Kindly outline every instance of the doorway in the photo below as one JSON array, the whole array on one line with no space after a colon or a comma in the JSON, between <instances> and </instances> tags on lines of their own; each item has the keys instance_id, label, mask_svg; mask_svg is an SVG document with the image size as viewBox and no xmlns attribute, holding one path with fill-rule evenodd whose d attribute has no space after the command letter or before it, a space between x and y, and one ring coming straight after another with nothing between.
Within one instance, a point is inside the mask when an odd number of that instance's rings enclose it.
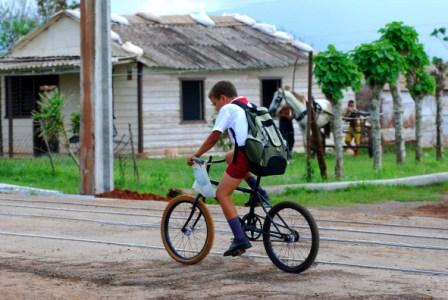
<instances>
[{"instance_id":1,"label":"doorway","mask_svg":"<svg viewBox=\"0 0 448 300\"><path fill-rule=\"evenodd\" d=\"M282 86L282 79L280 78L271 78L267 79L261 79L261 97L262 95L261 101L261 105L265 107L269 108L270 105L273 99L274 94L277 90L279 88Z\"/></svg>"}]
</instances>

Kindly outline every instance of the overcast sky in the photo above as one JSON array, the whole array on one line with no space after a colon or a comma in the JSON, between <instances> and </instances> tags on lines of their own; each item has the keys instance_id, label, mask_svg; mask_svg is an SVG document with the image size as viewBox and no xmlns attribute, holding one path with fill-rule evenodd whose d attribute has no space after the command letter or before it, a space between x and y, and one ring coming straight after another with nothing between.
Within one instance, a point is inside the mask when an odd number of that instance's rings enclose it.
<instances>
[{"instance_id":1,"label":"overcast sky","mask_svg":"<svg viewBox=\"0 0 448 300\"><path fill-rule=\"evenodd\" d=\"M448 0L110 0L112 12L125 15L133 14L139 11L146 11L158 14L187 14L194 10L204 10L210 15L221 15L225 13L236 13L248 15L259 22L274 24L280 30L289 32L298 39L304 41L318 50L325 50L328 44L333 43L339 50L350 51L361 43L373 41L379 37L377 31L387 23L393 21L402 21L406 24L414 27L420 35L420 40L424 45L427 52L430 56L438 56L448 60L448 43L444 43L429 35L435 27L448 27ZM0 0L2 2L16 3L20 0ZM27 0L31 3L36 0Z\"/></svg>"},{"instance_id":2,"label":"overcast sky","mask_svg":"<svg viewBox=\"0 0 448 300\"><path fill-rule=\"evenodd\" d=\"M448 44L444 44L430 35L431 31L436 27L448 27L448 0L125 0L111 0L112 11L121 14L132 14L139 11L147 11L158 14L187 14L193 10L202 9L211 15L220 15L224 12L246 14L258 21L276 25L279 29L292 33L295 37L306 42L319 50L324 50L328 44L333 43L340 50L349 51L361 43L373 41L378 38L377 30L388 22L395 21L401 21L416 28L420 35L421 40L430 56L438 56L448 59Z\"/></svg>"}]
</instances>

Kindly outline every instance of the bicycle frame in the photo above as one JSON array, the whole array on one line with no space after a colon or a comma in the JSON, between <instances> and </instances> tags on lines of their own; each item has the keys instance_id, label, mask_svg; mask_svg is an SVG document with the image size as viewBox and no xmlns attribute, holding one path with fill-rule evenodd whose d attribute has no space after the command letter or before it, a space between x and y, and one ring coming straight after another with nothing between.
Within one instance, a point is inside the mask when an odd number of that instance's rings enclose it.
<instances>
[{"instance_id":1,"label":"bicycle frame","mask_svg":"<svg viewBox=\"0 0 448 300\"><path fill-rule=\"evenodd\" d=\"M287 234L280 232L279 226L287 229L293 232L297 232L289 228L285 221L279 216L280 221L284 224L279 224L273 220L269 214L268 210L271 206L260 194L259 197L263 203L261 206L266 216L270 221L275 228L277 232L271 232L271 236L287 240L288 236ZM261 180L261 176L257 176L255 189L250 189L241 187L237 187L236 190L246 194L250 194L249 200L251 204L248 216L256 216L255 211L255 203L253 199L258 192L260 185ZM187 226L190 222L193 217L196 210L198 200L199 201L205 201L206 197L200 194L199 193L196 197L190 214L182 228L182 232L185 232ZM207 173L209 173L212 164L221 163L225 162L225 159L221 160L213 161L211 155L207 162L197 159L196 161L200 163L207 163ZM192 226L193 230L194 228L201 217L202 213L200 212ZM213 180L209 180L212 184L217 186L219 183L219 181ZM259 230L255 227L254 232L260 233L264 233L263 230Z\"/></svg>"}]
</instances>

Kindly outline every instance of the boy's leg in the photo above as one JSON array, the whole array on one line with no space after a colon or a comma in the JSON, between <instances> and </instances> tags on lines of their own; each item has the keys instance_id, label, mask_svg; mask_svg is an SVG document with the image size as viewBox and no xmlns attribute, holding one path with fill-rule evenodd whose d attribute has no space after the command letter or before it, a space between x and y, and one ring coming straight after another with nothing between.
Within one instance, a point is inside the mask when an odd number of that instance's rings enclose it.
<instances>
[{"instance_id":1,"label":"boy's leg","mask_svg":"<svg viewBox=\"0 0 448 300\"><path fill-rule=\"evenodd\" d=\"M235 206L231 198L231 195L236 188L238 187L242 180L243 179L237 179L232 177L225 172L217 188L216 192L216 196L227 220L229 220L238 217L238 214Z\"/></svg>"},{"instance_id":2,"label":"boy's leg","mask_svg":"<svg viewBox=\"0 0 448 300\"><path fill-rule=\"evenodd\" d=\"M236 208L231 198L233 191L238 187L242 180L232 177L225 172L217 188L216 195L224 214L235 237L233 241L228 250L224 252L224 256L233 256L242 254L247 249L251 247L251 245L242 228L238 215Z\"/></svg>"},{"instance_id":3,"label":"boy's leg","mask_svg":"<svg viewBox=\"0 0 448 300\"><path fill-rule=\"evenodd\" d=\"M248 172L244 179L251 189L255 189L256 183L256 179L254 175L252 173ZM228 151L225 157L227 164L229 164L232 162L234 153L233 151ZM268 201L270 200L268 195L266 191L260 186L258 192L259 190L259 193L264 199ZM248 201L249 202L245 203L245 206L250 206L250 202ZM240 184L239 182L238 184L235 188Z\"/></svg>"}]
</instances>

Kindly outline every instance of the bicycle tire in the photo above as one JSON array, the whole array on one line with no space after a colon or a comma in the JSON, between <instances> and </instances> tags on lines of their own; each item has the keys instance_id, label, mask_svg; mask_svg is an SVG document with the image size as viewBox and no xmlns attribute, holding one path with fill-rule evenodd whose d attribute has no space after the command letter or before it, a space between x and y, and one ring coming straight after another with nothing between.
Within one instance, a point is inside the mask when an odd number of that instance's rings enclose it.
<instances>
[{"instance_id":1,"label":"bicycle tire","mask_svg":"<svg viewBox=\"0 0 448 300\"><path fill-rule=\"evenodd\" d=\"M319 234L317 225L311 213L305 208L294 202L286 201L276 205L270 210L266 219L263 225L263 241L266 252L273 264L283 271L291 273L300 273L308 269L314 262L318 252L319 246ZM289 241L275 237L273 231L280 227L286 231L282 233L288 233ZM290 248L294 248L293 250L299 254L303 253L301 249L306 246L309 249L307 254L300 260L296 259L296 253L290 253ZM273 243L281 245L286 245L287 250L277 251L274 247ZM285 221L287 228L281 226L284 220L292 216L292 221ZM301 226L295 225L297 221L303 221ZM295 262L298 261L298 265L290 265ZM280 257L286 255L288 257Z\"/></svg>"},{"instance_id":2,"label":"bicycle tire","mask_svg":"<svg viewBox=\"0 0 448 300\"><path fill-rule=\"evenodd\" d=\"M204 224L205 228L205 235L202 241L199 242L199 250L188 250L182 249L175 243L174 238L179 235L180 239L186 238L188 241L183 242L184 247L189 245L193 245L190 240L190 236L194 235L195 230L199 232L200 227L198 227L189 232L189 235L181 231L181 228L187 219L191 210L195 197L188 195L179 195L171 201L169 203L164 210L161 222L161 237L165 248L170 256L176 261L180 263L190 265L198 263L204 259L208 254L213 246L214 234L214 227L212 217L205 204L201 201L197 201L197 209L202 215L200 219L201 225ZM180 206L186 204L184 216L175 217L173 214ZM170 228L170 225L174 225L176 222L180 227L177 227ZM191 251L191 256L185 255ZM198 245L197 241L193 244Z\"/></svg>"}]
</instances>

